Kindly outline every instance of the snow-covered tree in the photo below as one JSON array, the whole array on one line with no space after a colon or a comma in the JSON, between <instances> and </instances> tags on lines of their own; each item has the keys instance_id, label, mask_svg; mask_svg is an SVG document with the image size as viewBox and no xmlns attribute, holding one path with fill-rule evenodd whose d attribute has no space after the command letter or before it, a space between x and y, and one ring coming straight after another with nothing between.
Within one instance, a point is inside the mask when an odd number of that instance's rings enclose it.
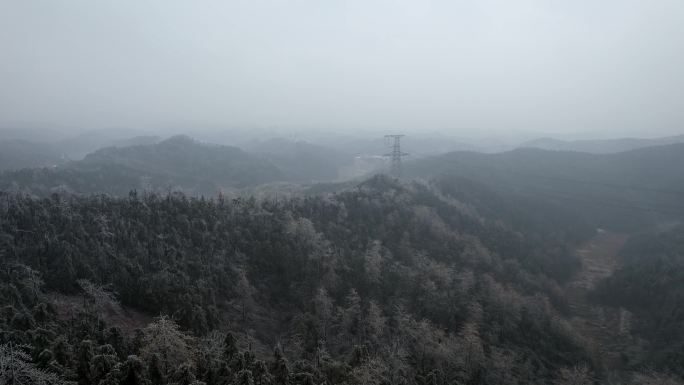
<instances>
[{"instance_id":1,"label":"snow-covered tree","mask_svg":"<svg viewBox=\"0 0 684 385\"><path fill-rule=\"evenodd\" d=\"M141 355L146 362L150 362L155 355L159 358L159 364L165 376L181 365L189 361L191 356L189 344L189 337L180 331L179 326L172 320L165 316L160 316L155 322L151 323L144 329L143 346L141 350Z\"/></svg>"},{"instance_id":2,"label":"snow-covered tree","mask_svg":"<svg viewBox=\"0 0 684 385\"><path fill-rule=\"evenodd\" d=\"M29 355L24 352L21 346L10 344L0 344L0 385L56 385L67 384L60 377L55 374L38 369L31 361Z\"/></svg>"}]
</instances>

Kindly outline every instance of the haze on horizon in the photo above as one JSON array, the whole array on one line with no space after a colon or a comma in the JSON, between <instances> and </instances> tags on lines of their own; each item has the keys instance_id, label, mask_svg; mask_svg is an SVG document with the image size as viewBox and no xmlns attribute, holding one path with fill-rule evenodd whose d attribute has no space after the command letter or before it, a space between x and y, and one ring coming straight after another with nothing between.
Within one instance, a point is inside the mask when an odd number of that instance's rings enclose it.
<instances>
[{"instance_id":1,"label":"haze on horizon","mask_svg":"<svg viewBox=\"0 0 684 385\"><path fill-rule=\"evenodd\" d=\"M302 0L249 0L224 1L134 0L102 1L7 0L0 2L0 125L10 122L39 122L58 126L89 128L122 127L149 129L207 127L272 127L291 129L350 131L387 129L444 133L469 136L532 132L592 136L665 136L684 132L684 23L684 3L677 0L640 1L636 0L576 1L520 0L451 1L445 0L362 0L334 1Z\"/></svg>"}]
</instances>

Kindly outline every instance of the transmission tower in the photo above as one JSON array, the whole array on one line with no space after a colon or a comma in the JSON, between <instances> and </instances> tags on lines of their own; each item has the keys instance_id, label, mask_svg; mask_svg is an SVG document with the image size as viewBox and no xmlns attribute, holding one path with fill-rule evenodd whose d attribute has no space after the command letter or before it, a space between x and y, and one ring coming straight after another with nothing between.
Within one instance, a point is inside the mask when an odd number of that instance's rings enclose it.
<instances>
[{"instance_id":1,"label":"transmission tower","mask_svg":"<svg viewBox=\"0 0 684 385\"><path fill-rule=\"evenodd\" d=\"M405 135L385 135L386 144L390 146L392 150L390 154L385 154L385 156L390 158L391 162L391 166L390 168L391 174L397 178L401 178L401 169L402 157L409 155L401 151L400 144L400 139Z\"/></svg>"}]
</instances>

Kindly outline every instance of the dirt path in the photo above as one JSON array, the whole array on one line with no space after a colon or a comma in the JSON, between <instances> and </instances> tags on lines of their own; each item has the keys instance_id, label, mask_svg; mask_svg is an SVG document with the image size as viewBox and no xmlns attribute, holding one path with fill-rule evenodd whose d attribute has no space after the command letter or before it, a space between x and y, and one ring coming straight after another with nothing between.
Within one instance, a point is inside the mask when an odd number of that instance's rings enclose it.
<instances>
[{"instance_id":1,"label":"dirt path","mask_svg":"<svg viewBox=\"0 0 684 385\"><path fill-rule=\"evenodd\" d=\"M617 253L627 240L628 236L620 234L601 232L577 249L577 255L582 259L582 268L565 287L572 314L570 321L572 325L588 343L592 350L595 360L602 365L604 369L611 371L623 368L626 363L624 358L629 356L629 351L634 344L630 332L631 314L624 309L593 306L587 299L587 294L601 280L611 275L617 266Z\"/></svg>"}]
</instances>

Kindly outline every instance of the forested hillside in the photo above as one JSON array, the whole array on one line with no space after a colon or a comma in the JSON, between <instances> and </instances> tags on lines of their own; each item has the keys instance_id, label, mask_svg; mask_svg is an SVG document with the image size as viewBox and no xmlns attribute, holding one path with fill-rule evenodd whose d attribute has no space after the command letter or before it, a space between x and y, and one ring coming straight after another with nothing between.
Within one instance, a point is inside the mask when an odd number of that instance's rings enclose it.
<instances>
[{"instance_id":1,"label":"forested hillside","mask_svg":"<svg viewBox=\"0 0 684 385\"><path fill-rule=\"evenodd\" d=\"M6 162L0 165L0 181L0 189L27 193L39 196L48 196L54 192L67 192L79 194L108 194L116 196L126 196L130 190L141 190L165 193L169 191L181 191L188 195L216 196L220 191L244 189L277 182L296 183L308 183L337 180L339 168L352 162L352 156L343 152L305 142L294 142L274 139L249 146L249 152L236 147L203 143L182 135L161 141L156 137L137 137L115 142L116 146L105 147L88 154L81 160L68 162L51 154L55 146L44 146L50 150L36 156L37 149L16 143L7 154L0 154L0 160L6 157Z\"/></svg>"},{"instance_id":2,"label":"forested hillside","mask_svg":"<svg viewBox=\"0 0 684 385\"><path fill-rule=\"evenodd\" d=\"M679 226L666 232L645 234L635 237L629 241L621 253L621 268L599 286L595 293L595 298L601 303L613 306L622 306L635 313L639 322L632 327L636 336L646 340L645 354L630 364L636 367L650 366L663 370L670 370L684 376L684 227Z\"/></svg>"},{"instance_id":3,"label":"forested hillside","mask_svg":"<svg viewBox=\"0 0 684 385\"><path fill-rule=\"evenodd\" d=\"M139 195L132 192L127 198L55 196L43 200L4 194L0 208L0 250L3 256L1 302L6 304L1 319L2 357L33 376L48 371L81 384L163 384L167 383L246 384L457 384L546 383L575 375L588 380L592 367L600 377L583 341L561 317L566 307L559 281L578 264L566 246L586 235L510 223L471 198L488 192L461 182L458 189L444 180L435 185L403 184L378 176L350 190L331 195L280 201L197 199L179 195Z\"/></svg>"},{"instance_id":4,"label":"forested hillside","mask_svg":"<svg viewBox=\"0 0 684 385\"><path fill-rule=\"evenodd\" d=\"M604 227L626 231L647 227L665 220L684 219L684 207L681 203L684 193L684 176L679 165L684 164L684 144L673 145L652 147L614 154L601 155L576 152L549 151L536 149L522 149L496 154L485 154L470 152L458 152L407 163L405 169L405 174L410 177L428 178L432 175L449 174L461 176L481 182L490 188L502 193L514 193L538 200L562 205L575 212L597 227Z\"/></svg>"},{"instance_id":5,"label":"forested hillside","mask_svg":"<svg viewBox=\"0 0 684 385\"><path fill-rule=\"evenodd\" d=\"M155 144L104 148L87 155L83 160L71 162L61 167L26 169L2 173L0 177L0 189L26 192L37 195L46 196L53 192L65 191L82 194L97 193L125 196L130 190L173 191L183 191L191 195L215 195L223 188L237 188L281 180L285 179L283 171L267 160L247 153L235 147L202 144L186 136L176 136Z\"/></svg>"}]
</instances>

